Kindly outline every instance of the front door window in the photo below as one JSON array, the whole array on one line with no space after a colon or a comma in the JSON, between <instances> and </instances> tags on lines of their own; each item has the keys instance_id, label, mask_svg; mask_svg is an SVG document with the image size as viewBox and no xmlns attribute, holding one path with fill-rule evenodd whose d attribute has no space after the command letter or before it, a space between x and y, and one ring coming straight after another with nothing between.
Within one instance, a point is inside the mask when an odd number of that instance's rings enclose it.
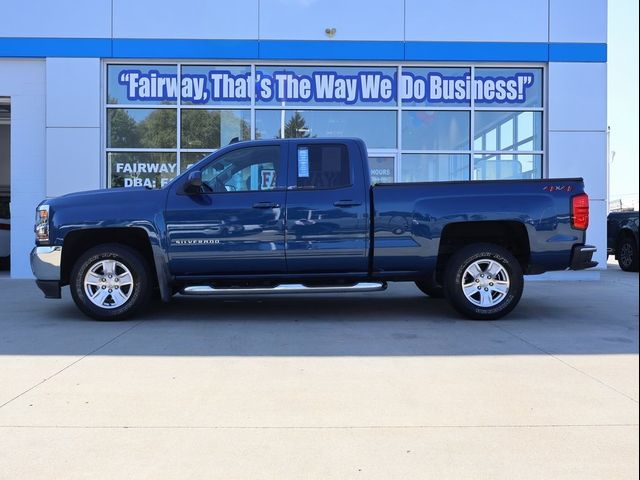
<instances>
[{"instance_id":1,"label":"front door window","mask_svg":"<svg viewBox=\"0 0 640 480\"><path fill-rule=\"evenodd\" d=\"M230 192L243 192L273 190L277 186L280 155L278 146L256 146L234 150L218 158L202 169L203 193Z\"/></svg>"}]
</instances>

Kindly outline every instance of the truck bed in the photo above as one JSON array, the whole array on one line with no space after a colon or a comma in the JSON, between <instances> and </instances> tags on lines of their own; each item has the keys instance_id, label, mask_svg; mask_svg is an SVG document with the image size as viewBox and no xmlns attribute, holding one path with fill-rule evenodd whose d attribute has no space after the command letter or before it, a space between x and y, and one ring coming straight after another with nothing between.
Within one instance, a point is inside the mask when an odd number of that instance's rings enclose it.
<instances>
[{"instance_id":1,"label":"truck bed","mask_svg":"<svg viewBox=\"0 0 640 480\"><path fill-rule=\"evenodd\" d=\"M560 179L510 180L376 184L371 187L371 206L373 214L373 240L372 271L380 273L395 271L426 271L435 268L442 237L447 242L461 241L459 231L455 225L463 223L476 228L489 239L503 233L494 222L503 222L524 228L531 252L528 263L538 265L538 271L527 272L534 273L566 267L570 261L571 244L584 242L584 232L572 229L570 225L570 197L584 192L583 178L564 178Z\"/></svg>"}]
</instances>

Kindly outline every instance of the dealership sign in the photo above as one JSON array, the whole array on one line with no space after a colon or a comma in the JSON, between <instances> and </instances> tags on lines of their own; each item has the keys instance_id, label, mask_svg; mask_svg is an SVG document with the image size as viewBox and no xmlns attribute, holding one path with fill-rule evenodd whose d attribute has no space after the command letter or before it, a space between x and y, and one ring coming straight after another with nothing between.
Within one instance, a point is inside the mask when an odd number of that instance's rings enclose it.
<instances>
[{"instance_id":1,"label":"dealership sign","mask_svg":"<svg viewBox=\"0 0 640 480\"><path fill-rule=\"evenodd\" d=\"M176 101L179 90L182 101L200 104L221 101L248 102L253 91L257 102L326 102L350 105L358 103L385 103L395 101L399 97L403 102L468 104L473 96L475 103L524 104L527 100L527 92L534 84L534 75L531 71L514 72L508 76L477 76L472 80L469 73L450 76L434 71L423 75L404 70L398 83L396 74L390 75L381 71L365 70L349 74L341 74L335 71L315 71L308 74L298 74L291 70L276 71L268 73L256 71L254 83L250 73L235 74L227 70L212 69L208 73L182 74L179 80L175 73L162 73L157 70L122 69L118 74L118 83L124 87L128 101Z\"/></svg>"}]
</instances>

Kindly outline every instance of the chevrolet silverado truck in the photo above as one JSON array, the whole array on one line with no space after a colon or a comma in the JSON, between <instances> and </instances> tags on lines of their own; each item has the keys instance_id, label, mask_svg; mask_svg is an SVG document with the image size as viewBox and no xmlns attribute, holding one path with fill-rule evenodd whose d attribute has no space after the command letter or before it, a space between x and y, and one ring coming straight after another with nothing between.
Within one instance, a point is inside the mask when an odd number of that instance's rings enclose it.
<instances>
[{"instance_id":1,"label":"chevrolet silverado truck","mask_svg":"<svg viewBox=\"0 0 640 480\"><path fill-rule=\"evenodd\" d=\"M444 297L464 316L474 319L497 319L509 313L518 303L523 291L523 275L555 270L590 268L597 264L591 259L596 247L584 244L590 211L582 179L553 179L381 184L371 185L366 145L359 139L302 139L237 142L214 152L159 189L134 188L112 189L75 193L44 201L36 208L36 245L31 254L31 265L38 285L47 298L61 298L61 287L69 285L72 298L81 311L98 320L124 319L142 308L155 293L166 303L174 295L232 295L317 292L324 293L375 291L386 289L387 282L414 282L421 291L432 297Z\"/></svg>"}]
</instances>

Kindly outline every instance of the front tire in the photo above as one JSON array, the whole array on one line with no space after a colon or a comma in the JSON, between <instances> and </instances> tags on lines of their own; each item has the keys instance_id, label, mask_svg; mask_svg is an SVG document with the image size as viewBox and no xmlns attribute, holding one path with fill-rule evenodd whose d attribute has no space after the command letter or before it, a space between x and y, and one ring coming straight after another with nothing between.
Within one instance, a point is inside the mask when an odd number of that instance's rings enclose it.
<instances>
[{"instance_id":1,"label":"front tire","mask_svg":"<svg viewBox=\"0 0 640 480\"><path fill-rule=\"evenodd\" d=\"M129 247L116 244L103 244L90 249L79 257L71 271L70 284L71 295L78 308L87 315L97 320L122 320L131 316L148 302L152 294L151 273L147 263L140 253Z\"/></svg>"},{"instance_id":2,"label":"front tire","mask_svg":"<svg viewBox=\"0 0 640 480\"><path fill-rule=\"evenodd\" d=\"M444 280L445 294L454 308L467 318L479 320L492 320L500 318L506 315L516 307L522 295L524 283L522 270L520 264L510 251L498 245L492 244L474 244L463 248L453 255L447 265Z\"/></svg>"},{"instance_id":3,"label":"front tire","mask_svg":"<svg viewBox=\"0 0 640 480\"><path fill-rule=\"evenodd\" d=\"M636 272L639 270L638 248L636 243L632 238L626 237L620 241L617 251L618 263L621 269L625 271Z\"/></svg>"}]
</instances>

